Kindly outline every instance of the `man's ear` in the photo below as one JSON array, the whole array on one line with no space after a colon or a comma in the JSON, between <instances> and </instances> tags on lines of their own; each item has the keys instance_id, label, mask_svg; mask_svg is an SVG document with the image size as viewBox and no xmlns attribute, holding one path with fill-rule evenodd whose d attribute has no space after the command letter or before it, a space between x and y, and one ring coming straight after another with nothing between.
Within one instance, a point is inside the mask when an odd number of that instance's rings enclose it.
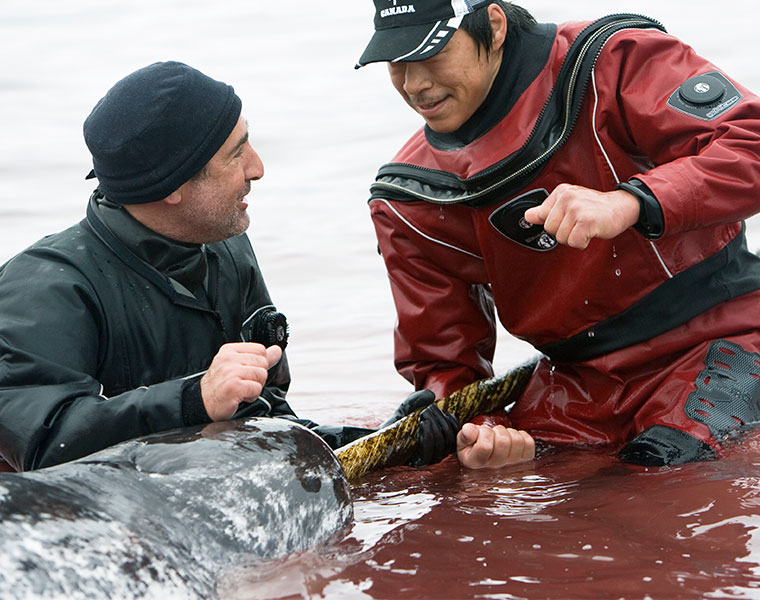
<instances>
[{"instance_id":1,"label":"man's ear","mask_svg":"<svg viewBox=\"0 0 760 600\"><path fill-rule=\"evenodd\" d=\"M492 33L492 51L498 51L502 49L506 36L508 25L506 16L502 9L496 4L491 4L487 7Z\"/></svg>"},{"instance_id":2,"label":"man's ear","mask_svg":"<svg viewBox=\"0 0 760 600\"><path fill-rule=\"evenodd\" d=\"M183 192L185 185L184 183L178 190L176 190L171 194L161 201L165 203L171 205L175 205L179 204L182 200Z\"/></svg>"}]
</instances>

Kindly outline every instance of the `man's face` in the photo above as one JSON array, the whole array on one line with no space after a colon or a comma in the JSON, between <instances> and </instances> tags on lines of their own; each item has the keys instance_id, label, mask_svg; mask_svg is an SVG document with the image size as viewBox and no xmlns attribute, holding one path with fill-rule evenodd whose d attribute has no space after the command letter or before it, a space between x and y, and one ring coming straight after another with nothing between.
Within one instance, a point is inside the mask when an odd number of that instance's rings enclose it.
<instances>
[{"instance_id":1,"label":"man's face","mask_svg":"<svg viewBox=\"0 0 760 600\"><path fill-rule=\"evenodd\" d=\"M431 58L423 61L389 63L389 71L393 85L409 105L421 115L430 128L439 133L449 133L457 130L470 118L486 98L500 66L501 52L492 52L487 56L482 49L479 56L477 44L468 33L460 29L455 32L443 50Z\"/></svg>"},{"instance_id":2,"label":"man's face","mask_svg":"<svg viewBox=\"0 0 760 600\"><path fill-rule=\"evenodd\" d=\"M194 243L210 243L227 239L245 232L251 220L246 212L248 205L244 197L250 192L250 181L260 179L264 173L263 163L248 141L248 129L246 121L241 117L232 132L223 145L206 165L203 175L191 179L182 187L182 201L177 205L178 213L174 216L183 222L183 241Z\"/></svg>"}]
</instances>

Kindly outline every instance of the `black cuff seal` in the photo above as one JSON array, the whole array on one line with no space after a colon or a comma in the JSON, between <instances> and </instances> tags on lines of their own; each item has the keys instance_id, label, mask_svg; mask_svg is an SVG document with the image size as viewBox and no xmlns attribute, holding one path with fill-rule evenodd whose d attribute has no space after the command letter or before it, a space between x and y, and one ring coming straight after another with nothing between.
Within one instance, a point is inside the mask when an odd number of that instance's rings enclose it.
<instances>
[{"instance_id":1,"label":"black cuff seal","mask_svg":"<svg viewBox=\"0 0 760 600\"><path fill-rule=\"evenodd\" d=\"M181 414L182 420L185 426L191 426L211 423L212 421L207 412L202 398L200 382L202 377L198 376L184 381L181 391Z\"/></svg>"},{"instance_id":2,"label":"black cuff seal","mask_svg":"<svg viewBox=\"0 0 760 600\"><path fill-rule=\"evenodd\" d=\"M640 180L634 178L626 182L622 182L618 184L617 188L630 193L635 196L639 203L640 209L640 214L637 223L633 226L635 230L648 239L657 239L663 235L665 226L663 211L657 199L652 191Z\"/></svg>"}]
</instances>

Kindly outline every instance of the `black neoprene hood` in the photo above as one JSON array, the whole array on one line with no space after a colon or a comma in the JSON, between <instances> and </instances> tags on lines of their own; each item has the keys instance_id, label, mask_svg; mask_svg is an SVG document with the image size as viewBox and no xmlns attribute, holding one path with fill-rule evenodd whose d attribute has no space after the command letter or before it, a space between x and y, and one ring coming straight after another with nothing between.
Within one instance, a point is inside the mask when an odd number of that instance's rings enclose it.
<instances>
[{"instance_id":1,"label":"black neoprene hood","mask_svg":"<svg viewBox=\"0 0 760 600\"><path fill-rule=\"evenodd\" d=\"M186 64L171 61L151 64L118 81L97 104L84 123L84 137L93 159L93 176L98 177L100 190L110 201L122 204L134 204L158 201L168 196L202 169L225 142L236 125L241 112L241 102L231 86L211 78Z\"/></svg>"}]
</instances>

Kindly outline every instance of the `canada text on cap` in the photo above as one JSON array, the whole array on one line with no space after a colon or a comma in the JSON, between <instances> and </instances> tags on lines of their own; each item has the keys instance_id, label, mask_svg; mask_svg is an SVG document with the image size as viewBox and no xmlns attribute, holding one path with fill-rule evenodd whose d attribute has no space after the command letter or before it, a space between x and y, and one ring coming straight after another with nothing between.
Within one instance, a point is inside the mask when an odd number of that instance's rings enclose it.
<instances>
[{"instance_id":1,"label":"canada text on cap","mask_svg":"<svg viewBox=\"0 0 760 600\"><path fill-rule=\"evenodd\" d=\"M493 0L374 0L376 10L374 21L375 32L355 68L359 68L373 62L410 62L424 60L433 56L441 50L460 26L464 16L495 1Z\"/></svg>"}]
</instances>

